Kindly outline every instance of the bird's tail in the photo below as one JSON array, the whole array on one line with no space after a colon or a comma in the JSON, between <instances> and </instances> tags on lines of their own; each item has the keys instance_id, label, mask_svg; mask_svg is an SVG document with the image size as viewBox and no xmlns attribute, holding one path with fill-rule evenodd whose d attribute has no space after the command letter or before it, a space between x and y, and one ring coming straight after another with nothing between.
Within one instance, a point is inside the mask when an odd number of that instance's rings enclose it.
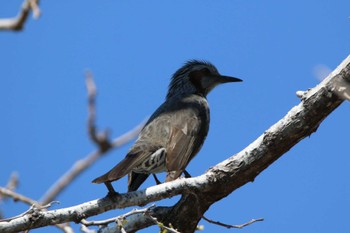
<instances>
[{"instance_id":1,"label":"bird's tail","mask_svg":"<svg viewBox=\"0 0 350 233\"><path fill-rule=\"evenodd\" d=\"M98 184L103 183L109 181L108 178L108 174L110 173L107 173L103 175L94 179L92 182L93 183Z\"/></svg>"},{"instance_id":2,"label":"bird's tail","mask_svg":"<svg viewBox=\"0 0 350 233\"><path fill-rule=\"evenodd\" d=\"M131 172L132 168L133 168L134 164L133 156L128 156L125 158L118 164L105 174L93 180L92 183L101 184L99 183L111 182L119 179Z\"/></svg>"}]
</instances>

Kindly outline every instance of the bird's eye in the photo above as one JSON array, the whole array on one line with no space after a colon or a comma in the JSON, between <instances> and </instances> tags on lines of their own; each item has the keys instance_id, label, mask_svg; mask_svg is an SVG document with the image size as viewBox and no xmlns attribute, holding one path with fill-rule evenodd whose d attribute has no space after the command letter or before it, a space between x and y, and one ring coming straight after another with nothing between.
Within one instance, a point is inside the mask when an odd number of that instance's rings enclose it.
<instances>
[{"instance_id":1,"label":"bird's eye","mask_svg":"<svg viewBox=\"0 0 350 233\"><path fill-rule=\"evenodd\" d=\"M202 78L206 76L210 76L211 73L209 69L207 68L203 68L203 69L192 71L189 75L189 80L198 88L202 88Z\"/></svg>"},{"instance_id":2,"label":"bird's eye","mask_svg":"<svg viewBox=\"0 0 350 233\"><path fill-rule=\"evenodd\" d=\"M209 69L208 68L204 68L200 71L202 71L202 73L206 74L210 74L211 73Z\"/></svg>"},{"instance_id":3,"label":"bird's eye","mask_svg":"<svg viewBox=\"0 0 350 233\"><path fill-rule=\"evenodd\" d=\"M208 68L204 68L202 69L193 71L189 74L190 80L191 82L197 86L200 86L200 81L203 76L206 76L211 74L210 70Z\"/></svg>"}]
</instances>

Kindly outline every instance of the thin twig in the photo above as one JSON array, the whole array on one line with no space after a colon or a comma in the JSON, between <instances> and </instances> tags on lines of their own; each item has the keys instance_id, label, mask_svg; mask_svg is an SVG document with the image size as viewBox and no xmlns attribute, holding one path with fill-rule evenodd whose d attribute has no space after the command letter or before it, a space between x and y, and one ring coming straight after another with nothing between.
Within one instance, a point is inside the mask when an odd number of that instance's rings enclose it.
<instances>
[{"instance_id":1,"label":"thin twig","mask_svg":"<svg viewBox=\"0 0 350 233\"><path fill-rule=\"evenodd\" d=\"M38 7L39 1L37 0L24 0L21 7L20 11L17 16L13 18L1 19L0 20L0 30L6 30L19 31L23 29L24 25L28 18L30 12L32 9L34 16L34 18L38 18L40 16L40 12L39 5Z\"/></svg>"},{"instance_id":2,"label":"thin twig","mask_svg":"<svg viewBox=\"0 0 350 233\"><path fill-rule=\"evenodd\" d=\"M36 201L21 194L15 192L7 188L1 187L0 188L0 194L4 196L10 197L15 201L20 201L29 205L41 206L39 202Z\"/></svg>"},{"instance_id":3,"label":"thin twig","mask_svg":"<svg viewBox=\"0 0 350 233\"><path fill-rule=\"evenodd\" d=\"M87 169L99 159L104 153L98 150L89 154L84 158L78 161L64 174L57 180L45 194L41 199L41 203L47 203L53 200L74 180L84 171ZM113 140L113 148L117 148L125 144L130 141L138 135L144 124L143 122L128 132Z\"/></svg>"},{"instance_id":4,"label":"thin twig","mask_svg":"<svg viewBox=\"0 0 350 233\"><path fill-rule=\"evenodd\" d=\"M17 187L19 182L18 174L16 172L12 172L10 176L9 180L5 188L10 191L14 191ZM4 195L4 194L0 192L0 202L4 199L5 199L10 196Z\"/></svg>"},{"instance_id":5,"label":"thin twig","mask_svg":"<svg viewBox=\"0 0 350 233\"><path fill-rule=\"evenodd\" d=\"M88 108L89 112L88 117L88 129L89 135L91 139L99 148L102 152L108 151L112 146L112 145L108 137L110 133L106 129L105 131L101 133L97 133L95 122L96 120L96 109L95 105L97 92L96 90L96 86L94 82L92 73L90 72L86 72L86 84L88 95Z\"/></svg>"},{"instance_id":6,"label":"thin twig","mask_svg":"<svg viewBox=\"0 0 350 233\"><path fill-rule=\"evenodd\" d=\"M0 219L0 222L9 222L13 220L24 216L28 214L31 214L34 210L34 206L36 205L32 205L31 207L30 205L30 208L21 214L16 216L10 217L12 218Z\"/></svg>"},{"instance_id":7,"label":"thin twig","mask_svg":"<svg viewBox=\"0 0 350 233\"><path fill-rule=\"evenodd\" d=\"M115 222L119 219L124 220L128 217L132 215L141 214L145 214L145 213L150 211L151 209L155 207L155 204L143 209L134 209L131 211L122 215L104 220L96 221L87 221L86 219L82 219L81 222L82 224L86 226L101 225L107 225L110 223Z\"/></svg>"},{"instance_id":8,"label":"thin twig","mask_svg":"<svg viewBox=\"0 0 350 233\"><path fill-rule=\"evenodd\" d=\"M39 18L41 14L41 11L38 5L39 3L39 1L37 0L30 0L29 3L31 8L33 12L33 15L35 19Z\"/></svg>"},{"instance_id":9,"label":"thin twig","mask_svg":"<svg viewBox=\"0 0 350 233\"><path fill-rule=\"evenodd\" d=\"M82 219L81 221L82 225L86 227L85 230L87 227L88 226L106 226L110 223L115 222L117 226L117 227L121 233L127 233L124 227L124 226L126 222L126 218L133 215L142 214L148 213L151 209L155 207L155 204L143 209L134 209L131 211L127 213L116 217L98 221L87 221L86 219Z\"/></svg>"},{"instance_id":10,"label":"thin twig","mask_svg":"<svg viewBox=\"0 0 350 233\"><path fill-rule=\"evenodd\" d=\"M93 164L101 157L107 152L112 149L120 147L127 143L136 137L144 126L145 121L142 122L134 128L122 135L118 137L111 141L108 138L106 133L101 136L97 136L96 131L95 121L96 115L95 107L96 87L93 81L93 77L90 71L86 75L86 83L88 95L88 105L89 109L88 124L88 128L89 134L92 140L98 145L99 149L89 154L84 158L78 161L64 174L58 179L44 195L41 199L41 203L47 203L55 199L59 193L60 193L74 180L83 172L87 169Z\"/></svg>"},{"instance_id":11,"label":"thin twig","mask_svg":"<svg viewBox=\"0 0 350 233\"><path fill-rule=\"evenodd\" d=\"M177 233L181 233L180 232L173 228L171 224L170 225L169 227L162 223L157 220L157 218L152 216L149 211L144 213L146 214L145 215L149 217L160 229L160 232L163 232L164 229L168 231L167 232Z\"/></svg>"},{"instance_id":12,"label":"thin twig","mask_svg":"<svg viewBox=\"0 0 350 233\"><path fill-rule=\"evenodd\" d=\"M118 228L121 232L122 233L127 233L124 227L123 226L123 220L118 218L119 219L116 219L117 226Z\"/></svg>"},{"instance_id":13,"label":"thin twig","mask_svg":"<svg viewBox=\"0 0 350 233\"><path fill-rule=\"evenodd\" d=\"M4 219L0 219L0 222L8 222L15 219L22 217L29 214L34 214L32 213L38 212L42 210L45 210L49 208L54 204L60 203L58 201L54 201L46 205L42 206L40 204L36 203L32 204L29 209L21 214L10 218ZM30 201L34 202L36 201L32 200ZM28 197L27 199L29 199Z\"/></svg>"},{"instance_id":14,"label":"thin twig","mask_svg":"<svg viewBox=\"0 0 350 233\"><path fill-rule=\"evenodd\" d=\"M239 225L233 225L222 223L221 222L212 220L208 218L203 215L202 218L206 221L213 224L225 227L229 229L232 228L236 228L240 229L253 223L258 221L262 221L264 220L263 218L257 219L253 219L250 221L246 223ZM185 170L184 169L184 174L186 178L191 178L192 176ZM198 197L196 193L192 192L191 193L198 199Z\"/></svg>"},{"instance_id":15,"label":"thin twig","mask_svg":"<svg viewBox=\"0 0 350 233\"><path fill-rule=\"evenodd\" d=\"M91 230L86 226L82 224L80 227L80 230L85 233L96 233L96 231L95 230Z\"/></svg>"},{"instance_id":16,"label":"thin twig","mask_svg":"<svg viewBox=\"0 0 350 233\"><path fill-rule=\"evenodd\" d=\"M82 218L81 223L86 226L91 226L95 225L100 226L107 225L110 223L114 222L116 223L118 228L122 233L126 233L126 230L124 229L124 225L126 218L132 215L140 214L144 214L146 216L151 220L157 225L159 226L161 230L166 230L169 232L175 233L179 233L176 229L172 228L172 226L169 227L160 222L156 218L151 215L151 211L155 206L155 204L143 209L134 209L131 211L125 214L112 218L104 220L96 221L86 221L88 220Z\"/></svg>"},{"instance_id":17,"label":"thin twig","mask_svg":"<svg viewBox=\"0 0 350 233\"><path fill-rule=\"evenodd\" d=\"M0 196L9 197L13 199L15 201L20 201L26 204L30 205L30 207L28 210L21 214L10 218L4 219L0 219L0 222L7 222L20 217L24 216L24 215L33 213L35 211L42 210L50 208L53 204L55 204L60 203L57 201L53 201L43 206L38 202L28 197L13 191L12 190L8 188L0 187ZM73 233L73 230L69 225L68 223L66 224L57 224L56 226L62 230L66 233ZM15 176L10 176L13 177L17 177Z\"/></svg>"},{"instance_id":18,"label":"thin twig","mask_svg":"<svg viewBox=\"0 0 350 233\"><path fill-rule=\"evenodd\" d=\"M76 162L71 169L62 176L47 192L42 199L41 203L45 204L51 202L61 192L80 174L89 167L99 158L108 151L113 148L117 148L125 144L131 140L138 135L140 131L143 127L145 122L143 122L139 125L130 131L119 137L115 139L111 142L109 141L106 133L102 136L97 136L95 128L95 106L96 88L93 82L92 75L87 75L87 81L89 101L89 115L88 126L90 135L94 142L99 146L99 150L91 153L84 159ZM16 193L10 190L11 189L1 188L0 193L2 193L6 196L11 196L15 200L19 200L28 204L32 205L31 209L20 215L14 217L10 219L4 219L1 221L7 221L24 216L24 215L29 214L34 210L34 206L36 206L36 209L41 208L40 203L24 196ZM69 233L73 232L72 228L66 224L60 224L56 226L65 232Z\"/></svg>"},{"instance_id":19,"label":"thin twig","mask_svg":"<svg viewBox=\"0 0 350 233\"><path fill-rule=\"evenodd\" d=\"M19 176L17 172L12 172L10 176L10 178L6 186L6 188L13 191L18 187L19 181Z\"/></svg>"},{"instance_id":20,"label":"thin twig","mask_svg":"<svg viewBox=\"0 0 350 233\"><path fill-rule=\"evenodd\" d=\"M206 221L213 224L225 227L229 229L234 228L241 229L256 222L260 221L264 221L264 219L262 218L257 219L253 219L250 221L246 223L239 225L231 225L222 223L218 221L216 221L209 219L204 216L202 218Z\"/></svg>"},{"instance_id":21,"label":"thin twig","mask_svg":"<svg viewBox=\"0 0 350 233\"><path fill-rule=\"evenodd\" d=\"M70 223L61 223L63 224L59 224L55 225L56 227L60 229L65 233L74 233L74 231L70 225Z\"/></svg>"}]
</instances>

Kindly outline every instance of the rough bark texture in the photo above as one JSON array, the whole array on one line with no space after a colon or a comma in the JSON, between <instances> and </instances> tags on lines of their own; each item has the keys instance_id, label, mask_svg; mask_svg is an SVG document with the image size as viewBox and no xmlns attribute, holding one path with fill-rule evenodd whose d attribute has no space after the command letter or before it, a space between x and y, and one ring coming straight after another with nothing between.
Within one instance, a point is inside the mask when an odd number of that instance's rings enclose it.
<instances>
[{"instance_id":1,"label":"rough bark texture","mask_svg":"<svg viewBox=\"0 0 350 233\"><path fill-rule=\"evenodd\" d=\"M0 232L13 232L71 221L79 222L82 218L86 218L113 209L145 204L177 195L182 194L180 201L172 207L158 207L158 211L154 211L158 221L167 224L171 223L174 228L184 233L193 232L204 213L212 204L225 197L241 186L251 181L265 169L301 140L316 131L322 121L344 101L337 92L343 91L345 84L345 89L349 92L350 68L350 55L340 66L321 83L309 91L297 94L303 99L300 104L292 108L285 116L251 144L237 154L229 158L208 170L205 174L194 178L182 179L148 188L140 191L123 194L113 198L109 197L58 210L32 213L7 222L0 222ZM149 226L149 224L140 225L139 229ZM339 80L343 86L339 87Z\"/></svg>"}]
</instances>

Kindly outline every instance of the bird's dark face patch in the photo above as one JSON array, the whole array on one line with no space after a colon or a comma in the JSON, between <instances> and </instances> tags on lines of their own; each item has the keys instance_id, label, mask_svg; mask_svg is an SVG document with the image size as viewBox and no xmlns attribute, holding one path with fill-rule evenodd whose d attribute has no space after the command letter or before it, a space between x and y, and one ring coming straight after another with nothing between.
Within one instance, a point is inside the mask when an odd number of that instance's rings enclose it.
<instances>
[{"instance_id":1,"label":"bird's dark face patch","mask_svg":"<svg viewBox=\"0 0 350 233\"><path fill-rule=\"evenodd\" d=\"M204 88L205 89L202 84L202 81L201 81L204 76L209 76L211 73L209 69L207 68L202 68L204 69L197 70L190 72L189 77L189 79L192 83L197 89L200 93L204 92Z\"/></svg>"}]
</instances>

